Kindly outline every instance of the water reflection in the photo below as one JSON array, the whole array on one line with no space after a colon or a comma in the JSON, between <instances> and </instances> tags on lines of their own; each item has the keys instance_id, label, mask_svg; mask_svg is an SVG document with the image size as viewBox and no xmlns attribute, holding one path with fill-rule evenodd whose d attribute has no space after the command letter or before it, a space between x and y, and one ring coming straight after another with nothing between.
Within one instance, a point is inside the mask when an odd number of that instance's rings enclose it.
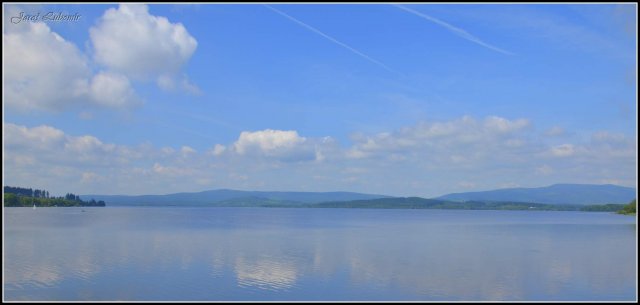
<instances>
[{"instance_id":1,"label":"water reflection","mask_svg":"<svg viewBox=\"0 0 640 305\"><path fill-rule=\"evenodd\" d=\"M376 235L380 238L353 238L347 248L352 280L360 285L375 284L382 287L407 291L428 299L481 300L574 299L589 299L590 295L580 296L580 290L590 291L595 284L599 292L617 298L626 288L628 293L634 283L635 271L620 262L632 263L634 252L632 239L612 236L618 234L625 236L624 231L612 228L609 233L594 237L595 232L577 235L569 228L550 229L538 226L482 227L450 227L434 227L427 236L410 238L394 238L383 231ZM617 252L616 258L611 256L612 249L624 250ZM589 232L589 226L577 230ZM608 229L596 227L596 231ZM617 278L612 282L606 279Z\"/></svg>"},{"instance_id":2,"label":"water reflection","mask_svg":"<svg viewBox=\"0 0 640 305\"><path fill-rule=\"evenodd\" d=\"M469 211L373 211L288 209L149 209L117 208L91 209L81 217L65 209L39 209L37 216L26 209L5 209L5 297L9 300L634 300L636 286L635 269L635 226L619 216L600 213L473 213Z\"/></svg>"},{"instance_id":3,"label":"water reflection","mask_svg":"<svg viewBox=\"0 0 640 305\"><path fill-rule=\"evenodd\" d=\"M267 258L261 258L251 261L243 257L237 257L235 264L235 271L237 276L238 284L243 287L252 287L276 291L281 290L285 290L294 286L297 279L297 273L295 265L289 263Z\"/></svg>"}]
</instances>

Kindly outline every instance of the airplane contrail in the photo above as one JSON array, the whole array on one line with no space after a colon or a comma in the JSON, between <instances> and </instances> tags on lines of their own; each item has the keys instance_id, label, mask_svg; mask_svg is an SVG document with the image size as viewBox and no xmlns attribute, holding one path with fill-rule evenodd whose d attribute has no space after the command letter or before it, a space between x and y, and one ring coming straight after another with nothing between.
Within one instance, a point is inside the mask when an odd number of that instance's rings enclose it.
<instances>
[{"instance_id":1,"label":"airplane contrail","mask_svg":"<svg viewBox=\"0 0 640 305\"><path fill-rule=\"evenodd\" d=\"M438 19L414 10L401 5L393 5L398 8L406 11L420 17L428 20L444 27L465 39L469 40L485 47L504 54L510 55L514 55L514 53L507 51L484 42L478 38L474 36L462 29L454 26Z\"/></svg>"},{"instance_id":2,"label":"airplane contrail","mask_svg":"<svg viewBox=\"0 0 640 305\"><path fill-rule=\"evenodd\" d=\"M298 24L302 26L343 47L358 55L367 60L383 68L388 71L393 73L402 75L403 74L392 69L383 63L361 52L346 44L339 41L315 28L287 14L281 11L270 6L265 4L264 6L281 15Z\"/></svg>"}]
</instances>

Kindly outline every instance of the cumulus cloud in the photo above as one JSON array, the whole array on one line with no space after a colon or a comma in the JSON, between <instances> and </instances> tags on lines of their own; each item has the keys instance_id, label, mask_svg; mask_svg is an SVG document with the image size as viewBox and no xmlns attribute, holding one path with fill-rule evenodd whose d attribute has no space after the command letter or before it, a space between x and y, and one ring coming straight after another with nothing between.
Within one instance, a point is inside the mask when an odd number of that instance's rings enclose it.
<instances>
[{"instance_id":1,"label":"cumulus cloud","mask_svg":"<svg viewBox=\"0 0 640 305\"><path fill-rule=\"evenodd\" d=\"M513 132L521 130L526 127L530 126L530 121L526 119L509 120L507 119L495 116L491 116L486 118L484 122L484 126L487 130L496 132L504 134Z\"/></svg>"},{"instance_id":2,"label":"cumulus cloud","mask_svg":"<svg viewBox=\"0 0 640 305\"><path fill-rule=\"evenodd\" d=\"M624 158L622 159L636 158L637 152L637 143L635 139L627 137L623 134L612 133L603 131L593 133L590 143L585 148L588 154L592 155L593 157L606 158Z\"/></svg>"},{"instance_id":3,"label":"cumulus cloud","mask_svg":"<svg viewBox=\"0 0 640 305\"><path fill-rule=\"evenodd\" d=\"M68 185L77 185L102 192L107 189L112 193L158 193L158 189L168 192L199 191L202 187L277 190L344 190L344 183L348 183L351 191L404 195L439 195L464 188L483 189L496 188L507 182L528 186L538 186L561 182L596 183L603 181L619 181L625 185L635 185L636 143L634 138L621 134L602 131L594 133L585 140L550 144L544 130L537 134L531 134L528 121L499 118L481 119L463 117L455 120L424 123L371 135L354 135L351 144L342 147L331 138L306 137L293 130L243 131L233 143L217 144L207 150L199 150L188 145L155 148L150 144L130 146L106 142L93 135L70 135L54 127L44 125L29 127L8 123L4 123L5 159L5 176L10 184L45 187L54 191L56 186L68 192Z\"/></svg>"},{"instance_id":4,"label":"cumulus cloud","mask_svg":"<svg viewBox=\"0 0 640 305\"><path fill-rule=\"evenodd\" d=\"M43 125L30 128L10 123L4 123L4 128L5 148L9 158L20 156L28 156L33 160L40 162L44 162L55 161L54 165L69 164L86 164L96 166L102 166L112 164L116 164L135 156L128 148L108 143L104 143L96 137L90 135L76 136L66 135L63 131L49 126Z\"/></svg>"},{"instance_id":5,"label":"cumulus cloud","mask_svg":"<svg viewBox=\"0 0 640 305\"><path fill-rule=\"evenodd\" d=\"M11 183L18 185L46 185L52 191L59 189L68 191L68 186L81 184L88 189L122 189L133 191L138 187L145 188L158 187L159 183L170 184L176 180L186 183L185 176L203 181L210 178L204 161L197 158L199 152L188 146L182 146L177 155L175 149L168 147L158 148L145 144L130 146L107 143L92 135L70 135L57 128L45 125L30 127L5 122L3 136L5 143L5 174L11 177ZM83 190L73 190L78 193Z\"/></svg>"},{"instance_id":6,"label":"cumulus cloud","mask_svg":"<svg viewBox=\"0 0 640 305\"><path fill-rule=\"evenodd\" d=\"M185 73L180 76L176 75L162 74L156 79L156 83L158 87L165 91L175 91L179 89L183 90L188 93L195 95L203 94L199 87L191 83Z\"/></svg>"},{"instance_id":7,"label":"cumulus cloud","mask_svg":"<svg viewBox=\"0 0 640 305\"><path fill-rule=\"evenodd\" d=\"M122 109L140 105L142 100L136 96L131 80L155 80L161 89L171 91L179 89L192 94L201 94L200 89L189 81L188 77L181 70L197 48L197 42L181 23L171 23L164 17L150 15L146 5L132 4L121 4L118 9L112 8L107 10L94 27L89 29L94 57L89 58L73 43L65 39L42 22L23 22L6 26L3 35L4 86L6 106L26 112L32 110L61 111L74 106L78 107L95 106ZM96 62L106 69L98 72L92 70ZM9 10L16 11L16 7L10 5Z\"/></svg>"},{"instance_id":8,"label":"cumulus cloud","mask_svg":"<svg viewBox=\"0 0 640 305\"><path fill-rule=\"evenodd\" d=\"M180 167L172 166L164 166L158 163L154 163L152 169L155 174L171 176L187 176L193 173L193 170L189 168Z\"/></svg>"},{"instance_id":9,"label":"cumulus cloud","mask_svg":"<svg viewBox=\"0 0 640 305\"><path fill-rule=\"evenodd\" d=\"M547 156L558 158L575 157L579 160L584 160L589 159L593 160L616 159L627 159L634 158L636 154L636 141L632 138L628 137L623 134L619 134L601 131L592 134L588 142L575 144L573 143L566 143L549 147L545 154Z\"/></svg>"},{"instance_id":10,"label":"cumulus cloud","mask_svg":"<svg viewBox=\"0 0 640 305\"><path fill-rule=\"evenodd\" d=\"M155 80L160 88L167 90L172 90L179 86L188 91L198 91L197 87L190 83L184 75L180 73L181 69L191 57L197 47L197 40L190 35L185 27L180 23L171 23L166 17L150 15L147 4L121 4L117 9L113 8L108 9L93 28L89 30L94 50L94 58L96 62L103 65L109 69L116 71L136 80Z\"/></svg>"},{"instance_id":11,"label":"cumulus cloud","mask_svg":"<svg viewBox=\"0 0 640 305\"><path fill-rule=\"evenodd\" d=\"M632 143L631 139L627 138L624 134L620 134L612 133L604 131L600 131L592 134L591 139L592 142L600 144L620 146L627 146Z\"/></svg>"},{"instance_id":12,"label":"cumulus cloud","mask_svg":"<svg viewBox=\"0 0 640 305\"><path fill-rule=\"evenodd\" d=\"M308 145L309 143L306 138L298 135L297 131L287 131L267 129L253 132L245 131L241 133L237 141L233 144L233 148L236 153L240 155L248 155L263 156L278 159L285 161L298 161L313 160L317 157L313 145Z\"/></svg>"},{"instance_id":13,"label":"cumulus cloud","mask_svg":"<svg viewBox=\"0 0 640 305\"><path fill-rule=\"evenodd\" d=\"M65 137L64 132L49 126L44 125L31 128L10 123L4 123L3 137L5 141L6 148L10 148L21 149L25 148L38 149L46 149L58 147L62 145Z\"/></svg>"},{"instance_id":14,"label":"cumulus cloud","mask_svg":"<svg viewBox=\"0 0 640 305\"><path fill-rule=\"evenodd\" d=\"M234 145L236 151L240 154L245 154L248 150L257 149L264 152L268 152L280 149L286 149L291 148L306 141L306 138L300 137L296 131L285 131L268 129L263 131L249 132L246 131L241 133L239 138Z\"/></svg>"},{"instance_id":15,"label":"cumulus cloud","mask_svg":"<svg viewBox=\"0 0 640 305\"><path fill-rule=\"evenodd\" d=\"M586 141L579 141L576 137L573 142L553 143L555 138L549 137L547 131L535 132L530 121L526 119L509 119L493 116L480 120L467 116L449 121L423 122L415 125L371 135L357 134L352 136L353 144L342 151L344 158L356 164L373 166L378 174L385 172L384 176L393 181L393 175L402 168L403 178L412 177L417 180L425 176L435 176L450 183L442 184L442 188L449 188L457 183L454 178L462 175L468 179L474 178L483 183L477 187L490 188L498 187L503 181L499 181L497 177L529 177L525 184L533 186L572 181L579 183L599 183L604 176L623 181L633 181L636 151L636 143L634 139L621 134L615 134L603 131L595 133ZM537 162L542 165L533 166Z\"/></svg>"},{"instance_id":16,"label":"cumulus cloud","mask_svg":"<svg viewBox=\"0 0 640 305\"><path fill-rule=\"evenodd\" d=\"M24 110L39 109L53 109L66 106L77 101L86 95L87 87L87 80L90 75L90 70L86 59L74 44L70 43L54 32L45 23L33 22L26 22L7 28L3 35L3 45L4 85L7 105Z\"/></svg>"},{"instance_id":17,"label":"cumulus cloud","mask_svg":"<svg viewBox=\"0 0 640 305\"><path fill-rule=\"evenodd\" d=\"M513 151L527 145L522 133L530 126L530 122L525 119L509 120L504 118L492 116L480 121L468 116L462 118L446 122L421 123L414 126L409 126L393 132L385 132L370 136L359 135L352 138L355 143L346 153L347 157L353 158L382 157L392 157L396 160L405 160L405 158L399 158L397 154L419 154L423 156L428 155L430 159L439 159L438 162L449 160L459 163L466 160L472 160L479 157L492 155L488 152L499 150L506 151Z\"/></svg>"},{"instance_id":18,"label":"cumulus cloud","mask_svg":"<svg viewBox=\"0 0 640 305\"><path fill-rule=\"evenodd\" d=\"M126 77L113 73L100 73L94 76L91 71L89 61L75 45L51 30L46 23L38 22L25 22L7 27L3 35L5 96L7 105L13 108L25 111L32 110L40 110L59 111L74 105L97 105L120 108L130 106L138 101L129 82Z\"/></svg>"},{"instance_id":19,"label":"cumulus cloud","mask_svg":"<svg viewBox=\"0 0 640 305\"><path fill-rule=\"evenodd\" d=\"M117 108L123 108L135 104L139 104L140 100L136 96L127 77L119 74L108 72L101 72L93 77L90 87L90 97L97 103L105 106Z\"/></svg>"},{"instance_id":20,"label":"cumulus cloud","mask_svg":"<svg viewBox=\"0 0 640 305\"><path fill-rule=\"evenodd\" d=\"M191 147L187 146L182 146L181 148L181 152L183 155L187 155L196 153L197 151Z\"/></svg>"},{"instance_id":21,"label":"cumulus cloud","mask_svg":"<svg viewBox=\"0 0 640 305\"><path fill-rule=\"evenodd\" d=\"M574 145L570 144L562 144L550 148L550 151L553 156L558 157L565 157L572 156L575 152Z\"/></svg>"},{"instance_id":22,"label":"cumulus cloud","mask_svg":"<svg viewBox=\"0 0 640 305\"><path fill-rule=\"evenodd\" d=\"M92 135L70 135L57 128L45 125L30 127L5 122L4 127L5 153L5 172L10 184L19 185L35 185L49 189L53 192L59 190L68 191L68 185L82 186L74 192L99 192L134 193L155 193L159 188L180 191L200 190L193 188L216 183L217 187L233 187L237 181L247 188L264 186L269 171L290 170L287 164L302 166L306 164L316 164L317 158L326 160L321 146L335 144L331 138L310 139L301 136L294 131L266 130L241 134L236 142L226 146L218 144L208 151L201 152L190 146L184 145L177 148L167 147L155 148L149 144L130 146L106 142ZM225 158L211 158L211 154L226 155ZM192 181L199 181L197 186Z\"/></svg>"},{"instance_id":23,"label":"cumulus cloud","mask_svg":"<svg viewBox=\"0 0 640 305\"><path fill-rule=\"evenodd\" d=\"M549 176L563 176L565 181L579 181L583 183L601 183L606 180L619 181L621 185L632 186L636 185L637 149L637 142L634 138L621 134L600 131L592 134L588 141L561 144L549 147L540 157L554 169Z\"/></svg>"},{"instance_id":24,"label":"cumulus cloud","mask_svg":"<svg viewBox=\"0 0 640 305\"><path fill-rule=\"evenodd\" d=\"M223 154L227 150L226 146L220 144L216 144L209 152L211 154L215 156L219 156Z\"/></svg>"},{"instance_id":25,"label":"cumulus cloud","mask_svg":"<svg viewBox=\"0 0 640 305\"><path fill-rule=\"evenodd\" d=\"M89 135L73 137L67 137L65 144L65 149L71 152L88 153L94 153L99 150L102 150L107 152L111 151L115 148L115 144L105 144L97 138Z\"/></svg>"}]
</instances>

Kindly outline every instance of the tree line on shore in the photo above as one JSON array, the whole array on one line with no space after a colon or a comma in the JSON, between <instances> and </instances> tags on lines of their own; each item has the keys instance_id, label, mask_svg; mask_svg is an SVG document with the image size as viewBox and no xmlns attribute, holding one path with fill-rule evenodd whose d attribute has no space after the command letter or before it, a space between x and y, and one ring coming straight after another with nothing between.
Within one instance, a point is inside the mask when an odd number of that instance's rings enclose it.
<instances>
[{"instance_id":1,"label":"tree line on shore","mask_svg":"<svg viewBox=\"0 0 640 305\"><path fill-rule=\"evenodd\" d=\"M42 207L51 207L56 206L60 207L77 206L106 206L105 202L101 200L97 201L94 199L87 201L82 200L78 194L68 193L64 196L55 197L50 195L49 191L37 189L17 187L8 186L4 186L4 207L29 207L33 206Z\"/></svg>"},{"instance_id":2,"label":"tree line on shore","mask_svg":"<svg viewBox=\"0 0 640 305\"><path fill-rule=\"evenodd\" d=\"M622 209L618 211L619 214L632 215L636 214L636 199L633 200L622 208Z\"/></svg>"}]
</instances>

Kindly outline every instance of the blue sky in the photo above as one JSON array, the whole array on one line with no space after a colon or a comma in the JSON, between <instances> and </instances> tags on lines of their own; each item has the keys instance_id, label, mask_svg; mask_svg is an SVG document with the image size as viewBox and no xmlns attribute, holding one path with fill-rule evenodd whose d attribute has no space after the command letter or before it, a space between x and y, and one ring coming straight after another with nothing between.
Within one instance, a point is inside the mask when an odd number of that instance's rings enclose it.
<instances>
[{"instance_id":1,"label":"blue sky","mask_svg":"<svg viewBox=\"0 0 640 305\"><path fill-rule=\"evenodd\" d=\"M637 182L637 39L637 8L636 4L516 5L409 4L400 6L388 4L272 4L120 5L116 4L42 5L3 5L3 92L4 184L49 189L52 193L155 194L225 188L249 190L315 191L351 191L403 196L437 196L447 193L511 187L536 187L559 183L609 183L634 187ZM42 20L47 12L81 15L80 20ZM11 19L22 14L38 20Z\"/></svg>"}]
</instances>

